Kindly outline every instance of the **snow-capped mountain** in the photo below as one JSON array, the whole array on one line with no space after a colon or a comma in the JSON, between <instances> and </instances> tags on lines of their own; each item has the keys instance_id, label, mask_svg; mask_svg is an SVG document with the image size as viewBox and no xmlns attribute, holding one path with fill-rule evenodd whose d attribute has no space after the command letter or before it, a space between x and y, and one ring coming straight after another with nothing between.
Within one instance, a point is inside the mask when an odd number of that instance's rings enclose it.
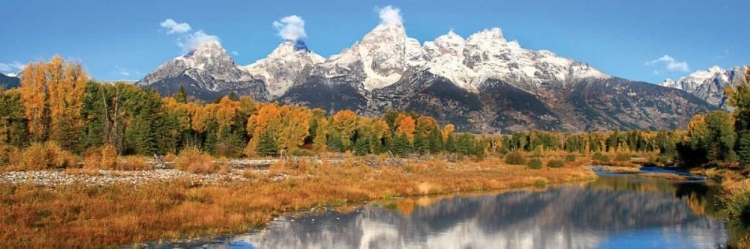
<instances>
[{"instance_id":1,"label":"snow-capped mountain","mask_svg":"<svg viewBox=\"0 0 750 249\"><path fill-rule=\"evenodd\" d=\"M0 88L5 89L14 88L19 86L20 84L20 80L16 75L16 74L7 75L0 73Z\"/></svg>"},{"instance_id":2,"label":"snow-capped mountain","mask_svg":"<svg viewBox=\"0 0 750 249\"><path fill-rule=\"evenodd\" d=\"M402 22L387 22L377 26L356 43L337 54L324 58L312 52L301 40L284 41L265 58L246 66L238 66L217 42L208 43L192 52L174 59L161 66L137 83L142 87L155 87L165 93L175 93L180 85L185 85L190 93L204 99L210 99L233 91L263 101L270 100L324 109L329 112L348 109L363 115L379 115L390 110L412 111L431 115L442 123L451 122L461 130L489 133L536 129L573 131L641 128L646 129L675 128L684 126L693 114L712 110L709 104L683 91L609 76L585 63L558 56L547 50L536 51L522 48L517 41L507 41L499 28L486 29L464 38L452 31L424 44L408 36Z\"/></svg>"},{"instance_id":3,"label":"snow-capped mountain","mask_svg":"<svg viewBox=\"0 0 750 249\"><path fill-rule=\"evenodd\" d=\"M742 66L735 67L728 69L723 69L717 66L714 66L706 70L699 70L677 80L677 81L667 78L661 85L665 87L680 89L692 94L704 100L713 105L723 108L729 108L725 104L724 88L729 87L734 87L741 83L746 83L745 74L748 67Z\"/></svg>"},{"instance_id":4,"label":"snow-capped mountain","mask_svg":"<svg viewBox=\"0 0 750 249\"><path fill-rule=\"evenodd\" d=\"M278 46L272 53L265 58L246 66L241 67L254 76L264 81L266 88L273 97L278 97L284 94L296 82L304 81L314 66L325 61L323 57L310 51L303 41L300 40L296 41L286 41Z\"/></svg>"},{"instance_id":5,"label":"snow-capped mountain","mask_svg":"<svg viewBox=\"0 0 750 249\"><path fill-rule=\"evenodd\" d=\"M135 84L142 87L154 87L167 94L176 92L181 85L187 88L189 93L205 98L212 98L233 91L240 93L247 94L259 99L265 99L267 94L264 86L258 86L259 82L249 73L239 67L218 41L209 41L194 50L173 59L158 67Z\"/></svg>"}]
</instances>

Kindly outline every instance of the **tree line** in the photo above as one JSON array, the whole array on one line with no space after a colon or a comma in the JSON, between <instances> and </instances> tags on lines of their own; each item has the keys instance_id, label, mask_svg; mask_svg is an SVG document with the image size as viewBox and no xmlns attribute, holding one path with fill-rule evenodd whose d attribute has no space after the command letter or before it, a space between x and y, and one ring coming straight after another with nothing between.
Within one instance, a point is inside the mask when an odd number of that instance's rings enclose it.
<instances>
[{"instance_id":1,"label":"tree line","mask_svg":"<svg viewBox=\"0 0 750 249\"><path fill-rule=\"evenodd\" d=\"M564 151L573 153L610 152L660 152L665 161L674 158L697 164L718 160L738 160L744 163L750 162L750 134L748 120L750 116L750 96L747 85L727 92L731 104L736 107L734 114L719 111L706 115L697 115L685 131L625 131L565 133L533 130L506 135L479 135L456 132L453 124L440 124L432 117L411 113L391 111L379 117L364 117L346 109L327 116L326 111L299 106L257 102L248 97L231 94L206 103L190 98L183 88L172 96L162 97L155 89L143 89L128 83L107 84L90 81L80 64L66 62L58 55L47 62L30 63L23 72L20 88L0 91L0 153L8 153L35 143L54 142L63 149L78 154L85 153L87 149L113 146L120 155L144 155L177 153L185 148L194 147L218 157L273 156L280 154L311 155L324 152L351 152L357 155L378 154L431 154L450 153L481 157L491 154L502 154L512 151L542 152L547 151Z\"/></svg>"},{"instance_id":2,"label":"tree line","mask_svg":"<svg viewBox=\"0 0 750 249\"><path fill-rule=\"evenodd\" d=\"M750 85L743 83L734 88L729 87L724 90L727 105L734 109L730 112L720 110L705 114L695 115L688 124L685 138L678 144L679 158L680 162L689 166L698 166L705 165L725 167L733 167L738 166L744 168L750 164ZM750 67L748 67L745 77L747 83L750 78Z\"/></svg>"}]
</instances>

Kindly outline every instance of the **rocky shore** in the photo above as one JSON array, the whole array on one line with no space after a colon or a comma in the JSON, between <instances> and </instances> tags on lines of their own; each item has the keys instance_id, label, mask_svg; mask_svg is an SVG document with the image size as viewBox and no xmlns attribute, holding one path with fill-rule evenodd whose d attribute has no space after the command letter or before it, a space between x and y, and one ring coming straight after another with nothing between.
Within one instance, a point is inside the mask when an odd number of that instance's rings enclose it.
<instances>
[{"instance_id":1,"label":"rocky shore","mask_svg":"<svg viewBox=\"0 0 750 249\"><path fill-rule=\"evenodd\" d=\"M91 171L77 170L43 171L20 171L0 173L0 182L9 182L15 184L32 184L44 186L58 186L74 184L84 184L88 186L119 184L131 184L136 185L148 183L163 182L169 182L181 179L185 179L197 184L207 185L224 184L232 182L248 181L249 179L245 177L242 170L231 170L225 173L201 174L195 174L174 169L154 169L156 170L130 171L96 170Z\"/></svg>"}]
</instances>

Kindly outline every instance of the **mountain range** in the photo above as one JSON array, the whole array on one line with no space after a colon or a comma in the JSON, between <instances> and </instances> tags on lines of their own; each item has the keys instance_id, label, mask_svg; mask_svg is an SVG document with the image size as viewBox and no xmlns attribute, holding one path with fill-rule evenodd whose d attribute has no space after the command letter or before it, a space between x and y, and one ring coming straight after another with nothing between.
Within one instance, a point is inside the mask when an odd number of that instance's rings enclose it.
<instances>
[{"instance_id":1,"label":"mountain range","mask_svg":"<svg viewBox=\"0 0 750 249\"><path fill-rule=\"evenodd\" d=\"M0 88L3 89L7 89L17 87L20 85L20 79L14 75L7 75L0 73Z\"/></svg>"},{"instance_id":2,"label":"mountain range","mask_svg":"<svg viewBox=\"0 0 750 249\"><path fill-rule=\"evenodd\" d=\"M707 70L700 70L681 78L676 81L668 78L660 84L665 87L680 89L690 93L702 99L715 106L726 109L731 108L726 105L726 98L724 95L724 89L727 87L735 87L740 84L748 82L745 76L748 68L744 66L733 67L729 69L723 69L715 65Z\"/></svg>"},{"instance_id":3,"label":"mountain range","mask_svg":"<svg viewBox=\"0 0 750 249\"><path fill-rule=\"evenodd\" d=\"M164 94L174 94L182 84L189 94L207 100L233 92L259 100L321 108L330 113L346 109L368 116L380 115L389 110L410 111L433 116L441 123L453 123L459 130L486 133L510 132L534 129L565 131L585 131L623 129L666 129L683 128L694 114L718 109L711 99L695 96L679 89L610 76L585 63L562 57L544 49L536 51L522 48L517 41L507 41L499 28L483 30L464 38L452 32L423 43L409 37L401 22L379 25L350 47L328 58L315 54L302 40L286 40L265 58L246 66L238 66L218 41L207 42L193 51L164 63L135 84L144 87L155 88Z\"/></svg>"}]
</instances>

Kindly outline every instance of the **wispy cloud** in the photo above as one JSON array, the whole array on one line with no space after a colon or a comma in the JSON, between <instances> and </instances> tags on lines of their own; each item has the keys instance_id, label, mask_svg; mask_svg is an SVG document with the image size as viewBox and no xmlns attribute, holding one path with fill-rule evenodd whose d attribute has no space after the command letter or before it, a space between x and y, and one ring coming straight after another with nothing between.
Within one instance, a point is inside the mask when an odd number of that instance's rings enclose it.
<instances>
[{"instance_id":1,"label":"wispy cloud","mask_svg":"<svg viewBox=\"0 0 750 249\"><path fill-rule=\"evenodd\" d=\"M239 53L236 51L232 51L231 53L236 56L239 56Z\"/></svg>"},{"instance_id":2,"label":"wispy cloud","mask_svg":"<svg viewBox=\"0 0 750 249\"><path fill-rule=\"evenodd\" d=\"M204 31L200 30L193 33L187 33L193 28L187 23L178 23L172 19L167 19L159 24L161 25L159 26L170 29L165 33L170 34L185 34L177 38L176 44L181 48L183 53L185 53L196 50L198 48L209 42L219 42L218 36L206 34Z\"/></svg>"},{"instance_id":3,"label":"wispy cloud","mask_svg":"<svg viewBox=\"0 0 750 249\"><path fill-rule=\"evenodd\" d=\"M289 40L296 41L306 37L305 26L305 21L300 17L296 15L292 15L283 18L277 21L273 21L273 25L278 31L278 35L285 40Z\"/></svg>"},{"instance_id":4,"label":"wispy cloud","mask_svg":"<svg viewBox=\"0 0 750 249\"><path fill-rule=\"evenodd\" d=\"M114 73L119 75L122 76L128 77L131 76L138 76L143 75L138 71L137 71L126 68L119 66L115 66L115 71Z\"/></svg>"},{"instance_id":5,"label":"wispy cloud","mask_svg":"<svg viewBox=\"0 0 750 249\"><path fill-rule=\"evenodd\" d=\"M175 21L172 19L166 19L166 20L160 23L160 26L168 29L166 33L169 34L180 34L188 32L191 30L191 26L187 23L179 23Z\"/></svg>"},{"instance_id":6,"label":"wispy cloud","mask_svg":"<svg viewBox=\"0 0 750 249\"><path fill-rule=\"evenodd\" d=\"M16 73L22 71L26 66L26 64L24 64L18 61L12 61L14 62L6 63L0 63L0 72L7 73Z\"/></svg>"},{"instance_id":7,"label":"wispy cloud","mask_svg":"<svg viewBox=\"0 0 750 249\"><path fill-rule=\"evenodd\" d=\"M207 43L212 42L219 42L219 38L216 36L207 34L202 31L198 31L191 34L186 35L178 40L177 44L182 48L183 52L188 52L193 51Z\"/></svg>"},{"instance_id":8,"label":"wispy cloud","mask_svg":"<svg viewBox=\"0 0 750 249\"><path fill-rule=\"evenodd\" d=\"M729 54L729 50L725 49L722 54L714 56L713 59L716 60L722 60L726 58Z\"/></svg>"},{"instance_id":9,"label":"wispy cloud","mask_svg":"<svg viewBox=\"0 0 750 249\"><path fill-rule=\"evenodd\" d=\"M665 65L665 69L668 71L674 71L687 72L690 70L687 62L674 60L674 58L668 55L665 55L655 60L644 63L648 66L660 65L661 64Z\"/></svg>"},{"instance_id":10,"label":"wispy cloud","mask_svg":"<svg viewBox=\"0 0 750 249\"><path fill-rule=\"evenodd\" d=\"M384 26L393 25L399 25L403 23L403 18L400 12L400 9L394 7L389 5L383 8L377 8L375 9L379 12L379 16L381 20L380 26L381 25L386 25Z\"/></svg>"}]
</instances>

